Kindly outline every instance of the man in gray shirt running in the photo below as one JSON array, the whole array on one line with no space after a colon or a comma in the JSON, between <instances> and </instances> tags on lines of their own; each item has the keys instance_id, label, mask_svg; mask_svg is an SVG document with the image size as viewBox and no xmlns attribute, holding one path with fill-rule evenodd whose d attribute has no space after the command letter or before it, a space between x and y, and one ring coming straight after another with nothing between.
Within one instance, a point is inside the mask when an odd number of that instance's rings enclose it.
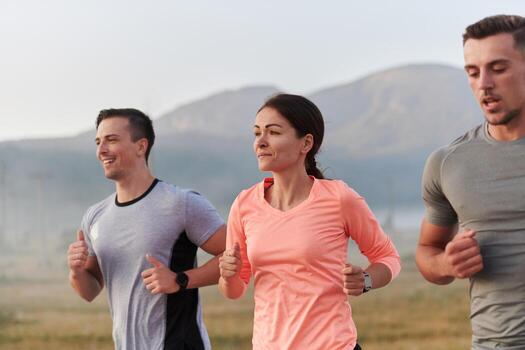
<instances>
[{"instance_id":1,"label":"man in gray shirt running","mask_svg":"<svg viewBox=\"0 0 525 350\"><path fill-rule=\"evenodd\" d=\"M87 301L92 301L101 291L105 284L113 325L113 338L116 350L149 350L172 349L202 350L211 348L207 333L203 323L198 292L196 288L217 283L219 276L218 257L225 249L225 224L211 204L197 193L165 183L153 177L148 166L148 158L155 137L151 119L137 109L110 109L101 111L97 119L97 131L96 135L97 155L107 178L115 182L116 192L88 209L83 218L76 242L71 244L68 251L69 279L74 290ZM198 247L216 256L199 268L196 263L196 252Z\"/></svg>"},{"instance_id":2,"label":"man in gray shirt running","mask_svg":"<svg viewBox=\"0 0 525 350\"><path fill-rule=\"evenodd\" d=\"M422 181L422 191L426 212L421 228L416 260L419 269L426 279L437 284L449 284L456 278L470 278L471 319L473 335L472 348L478 350L501 349L512 350L525 349L525 17L500 15L486 18L467 27L463 37L465 68L470 86L485 116L485 122L448 145L434 152L427 160Z\"/></svg>"}]
</instances>

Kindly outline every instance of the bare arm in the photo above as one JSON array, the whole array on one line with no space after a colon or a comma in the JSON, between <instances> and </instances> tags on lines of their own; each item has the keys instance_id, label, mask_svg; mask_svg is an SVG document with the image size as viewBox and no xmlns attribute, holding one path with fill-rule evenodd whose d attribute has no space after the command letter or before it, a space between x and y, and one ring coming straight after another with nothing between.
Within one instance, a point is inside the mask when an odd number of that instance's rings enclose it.
<instances>
[{"instance_id":1,"label":"bare arm","mask_svg":"<svg viewBox=\"0 0 525 350\"><path fill-rule=\"evenodd\" d=\"M210 285L217 284L219 277L219 258L224 251L226 238L226 226L223 225L200 247L208 253L215 256L203 265L191 270L185 271L189 278L188 288L197 288Z\"/></svg>"},{"instance_id":2,"label":"bare arm","mask_svg":"<svg viewBox=\"0 0 525 350\"><path fill-rule=\"evenodd\" d=\"M104 284L102 275L96 256L88 256L88 249L85 241L83 232L79 230L77 233L77 241L70 245L68 251L68 265L70 270L69 277L70 284L75 291L84 299L89 302L90 302L102 291Z\"/></svg>"},{"instance_id":3,"label":"bare arm","mask_svg":"<svg viewBox=\"0 0 525 350\"><path fill-rule=\"evenodd\" d=\"M89 302L95 299L99 295L103 288L104 284L101 271L100 270L96 256L89 256L84 270L76 271L70 270L69 278L72 288L84 299Z\"/></svg>"},{"instance_id":4,"label":"bare arm","mask_svg":"<svg viewBox=\"0 0 525 350\"><path fill-rule=\"evenodd\" d=\"M444 264L444 257L446 244L451 241L457 230L457 225L444 227L431 224L423 219L420 230L420 235L416 253L416 263L419 270L425 279L433 283L440 284L450 284L454 279L448 272Z\"/></svg>"},{"instance_id":5,"label":"bare arm","mask_svg":"<svg viewBox=\"0 0 525 350\"><path fill-rule=\"evenodd\" d=\"M478 243L474 238L475 232L471 230L464 231L456 235L457 225L443 227L431 224L424 219L421 226L420 235L416 253L416 263L421 274L429 281L436 284L449 284L456 278L466 278L471 276L483 269L483 264Z\"/></svg>"},{"instance_id":6,"label":"bare arm","mask_svg":"<svg viewBox=\"0 0 525 350\"><path fill-rule=\"evenodd\" d=\"M219 258L225 248L226 230L226 226L222 225L201 247L205 251L216 256L204 264L196 268L185 271L188 277L188 282L187 289L196 288L216 284L219 278ZM142 272L142 277L147 289L153 294L166 293L176 293L180 288L176 281L176 273L152 256L146 257L153 267Z\"/></svg>"}]
</instances>

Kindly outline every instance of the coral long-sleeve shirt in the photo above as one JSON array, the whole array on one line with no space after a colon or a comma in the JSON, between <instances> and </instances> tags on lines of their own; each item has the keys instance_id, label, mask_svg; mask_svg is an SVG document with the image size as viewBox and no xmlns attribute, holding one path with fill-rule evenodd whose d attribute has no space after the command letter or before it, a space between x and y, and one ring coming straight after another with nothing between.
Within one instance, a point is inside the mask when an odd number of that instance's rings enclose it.
<instances>
[{"instance_id":1,"label":"coral long-sleeve shirt","mask_svg":"<svg viewBox=\"0 0 525 350\"><path fill-rule=\"evenodd\" d=\"M227 248L231 249L237 241L241 251L242 267L239 275L247 285L252 275L254 279L254 290L255 308L254 313L253 350L278 350L309 349L352 350L356 344L357 334L347 296L343 290L342 270L347 259L348 238L353 239L371 263L381 263L387 266L395 278L400 270L399 257L395 247L382 230L363 198L340 180L315 180L308 198L297 206L284 212L273 207L264 199L264 190L274 182L269 178L239 194L232 206L228 221Z\"/></svg>"}]
</instances>

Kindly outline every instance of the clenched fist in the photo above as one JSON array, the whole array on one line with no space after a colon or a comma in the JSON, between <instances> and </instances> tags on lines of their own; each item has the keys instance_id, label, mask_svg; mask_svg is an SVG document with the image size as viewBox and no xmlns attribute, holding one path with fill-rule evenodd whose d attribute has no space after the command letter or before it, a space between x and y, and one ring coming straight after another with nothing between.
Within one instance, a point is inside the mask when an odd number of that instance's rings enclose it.
<instances>
[{"instance_id":1,"label":"clenched fist","mask_svg":"<svg viewBox=\"0 0 525 350\"><path fill-rule=\"evenodd\" d=\"M83 270L87 261L88 255L88 247L84 237L84 233L79 229L77 232L77 241L76 241L70 245L67 253L69 269L74 272L78 272Z\"/></svg>"},{"instance_id":2,"label":"clenched fist","mask_svg":"<svg viewBox=\"0 0 525 350\"><path fill-rule=\"evenodd\" d=\"M343 287L345 294L354 296L358 296L363 294L364 287L365 283L364 279L363 270L361 267L354 265L346 264L345 269L344 267L342 271L343 277Z\"/></svg>"},{"instance_id":3,"label":"clenched fist","mask_svg":"<svg viewBox=\"0 0 525 350\"><path fill-rule=\"evenodd\" d=\"M227 280L233 277L238 275L241 268L241 262L240 249L238 243L235 243L234 248L232 249L225 250L221 257L219 259L220 276L224 279Z\"/></svg>"},{"instance_id":4,"label":"clenched fist","mask_svg":"<svg viewBox=\"0 0 525 350\"><path fill-rule=\"evenodd\" d=\"M162 293L167 294L174 293L180 290L180 286L176 282L176 273L172 271L166 266L161 262L154 257L150 255L146 255L146 258L153 267L149 269L143 271L141 275L144 283L148 291L152 294L158 294Z\"/></svg>"},{"instance_id":5,"label":"clenched fist","mask_svg":"<svg viewBox=\"0 0 525 350\"><path fill-rule=\"evenodd\" d=\"M478 243L474 238L476 233L472 230L466 230L456 235L445 247L444 258L445 267L448 275L457 278L466 278L470 277L483 269L483 262Z\"/></svg>"}]
</instances>

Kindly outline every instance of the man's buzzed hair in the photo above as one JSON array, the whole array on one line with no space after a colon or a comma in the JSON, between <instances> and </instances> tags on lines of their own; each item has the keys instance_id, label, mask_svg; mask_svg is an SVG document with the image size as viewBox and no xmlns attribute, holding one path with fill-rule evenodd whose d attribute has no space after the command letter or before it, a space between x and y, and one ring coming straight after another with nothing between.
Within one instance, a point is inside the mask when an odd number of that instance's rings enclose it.
<instances>
[{"instance_id":1,"label":"man's buzzed hair","mask_svg":"<svg viewBox=\"0 0 525 350\"><path fill-rule=\"evenodd\" d=\"M105 109L100 111L96 121L96 128L98 129L99 125L103 120L114 117L122 117L128 119L130 128L132 141L134 142L142 138L146 138L148 142L148 147L145 154L146 164L148 160L150 152L155 140L155 134L153 129L152 120L146 114L139 110L132 108L112 108L110 109Z\"/></svg>"},{"instance_id":2,"label":"man's buzzed hair","mask_svg":"<svg viewBox=\"0 0 525 350\"><path fill-rule=\"evenodd\" d=\"M467 27L463 36L463 45L469 39L482 39L494 35L504 33L508 33L513 36L516 48L523 50L525 50L525 18L517 15L497 15L493 16L487 17Z\"/></svg>"}]
</instances>

